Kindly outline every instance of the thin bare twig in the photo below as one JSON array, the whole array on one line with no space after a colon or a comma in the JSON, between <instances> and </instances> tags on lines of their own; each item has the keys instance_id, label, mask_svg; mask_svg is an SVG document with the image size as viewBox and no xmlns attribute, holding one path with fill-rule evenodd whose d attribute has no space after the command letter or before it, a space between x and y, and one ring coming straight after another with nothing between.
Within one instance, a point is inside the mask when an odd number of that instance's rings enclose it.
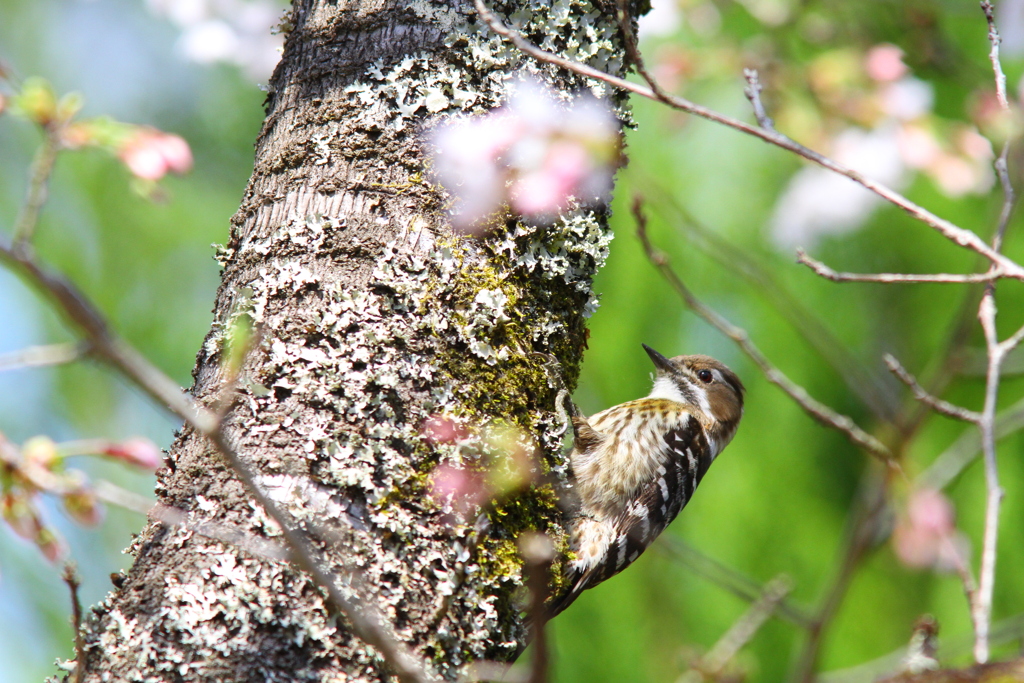
<instances>
[{"instance_id":1,"label":"thin bare twig","mask_svg":"<svg viewBox=\"0 0 1024 683\"><path fill-rule=\"evenodd\" d=\"M530 592L530 604L529 608L532 626L533 654L530 670L529 683L547 683L550 657L545 629L548 616L548 609L546 605L551 564L555 556L553 544L545 533L530 533L522 535L519 541L519 550L524 561L527 574L527 582Z\"/></svg>"},{"instance_id":2,"label":"thin bare twig","mask_svg":"<svg viewBox=\"0 0 1024 683\"><path fill-rule=\"evenodd\" d=\"M786 321L790 323L841 377L867 408L880 419L890 423L896 421L901 406L894 382L888 382L889 377L878 371L875 366L866 364L851 352L844 342L831 332L814 313L795 297L755 258L746 250L732 244L720 237L717 231L702 224L661 187L656 179L644 177L643 182L647 193L655 192L657 199L651 202L653 211L659 212L676 227L685 232L693 244L717 261L723 267L752 284L758 294L766 299Z\"/></svg>"},{"instance_id":3,"label":"thin bare twig","mask_svg":"<svg viewBox=\"0 0 1024 683\"><path fill-rule=\"evenodd\" d=\"M1015 204L1016 195L1010 180L1008 169L1008 159L1011 141L1007 140L1003 145L1001 152L994 165L1003 192L1004 198L994 237L992 243L994 249L1001 250L1004 236Z\"/></svg>"},{"instance_id":4,"label":"thin bare twig","mask_svg":"<svg viewBox=\"0 0 1024 683\"><path fill-rule=\"evenodd\" d=\"M940 543L945 552L945 556L952 560L954 570L960 579L969 605L973 605L977 598L978 585L974 576L968 559L963 557L960 549L955 542L952 534L943 534Z\"/></svg>"},{"instance_id":5,"label":"thin bare twig","mask_svg":"<svg viewBox=\"0 0 1024 683\"><path fill-rule=\"evenodd\" d=\"M980 664L987 662L989 654L988 634L991 616L998 538L999 514L1004 492L999 482L996 448L995 422L1001 367L1007 353L1019 344L1024 335L1024 327L1003 342L999 342L996 322L995 283L988 283L979 305L978 316L984 334L989 361L986 376L985 398L979 425L984 464L987 494L983 540L978 585L971 601L971 615L976 637L974 652L976 662ZM1007 162L1010 144L1007 139L995 166L1004 194L1004 201L992 244L993 251L1000 251L1015 202L1015 194L1008 175ZM991 49L990 54L995 80L997 97L1003 110L1009 112L1004 75L999 58L1000 37L995 23L991 1L983 0L980 4L986 18Z\"/></svg>"},{"instance_id":6,"label":"thin bare twig","mask_svg":"<svg viewBox=\"0 0 1024 683\"><path fill-rule=\"evenodd\" d=\"M0 371L16 369L39 367L69 363L86 356L89 350L88 344L81 342L75 343L60 343L41 346L33 346L0 355Z\"/></svg>"},{"instance_id":7,"label":"thin bare twig","mask_svg":"<svg viewBox=\"0 0 1024 683\"><path fill-rule=\"evenodd\" d=\"M815 672L827 628L836 615L860 564L871 549L881 541L880 531L887 518L888 480L869 470L865 475L862 486L863 493L852 515L842 553L833 578L829 582L806 641L798 658L792 680L802 683L810 683L816 679Z\"/></svg>"},{"instance_id":8,"label":"thin bare twig","mask_svg":"<svg viewBox=\"0 0 1024 683\"><path fill-rule=\"evenodd\" d=\"M106 480L96 480L93 485L93 489L98 499L109 504L143 515L149 515L155 506L155 501L131 491L125 489Z\"/></svg>"},{"instance_id":9,"label":"thin bare twig","mask_svg":"<svg viewBox=\"0 0 1024 683\"><path fill-rule=\"evenodd\" d=\"M1024 325L1016 331L1016 332L1001 343L1002 350L1002 354L1004 358L1024 341Z\"/></svg>"},{"instance_id":10,"label":"thin bare twig","mask_svg":"<svg viewBox=\"0 0 1024 683\"><path fill-rule=\"evenodd\" d=\"M708 556L680 539L663 534L654 546L655 550L662 551L670 558L684 565L692 571L747 602L755 602L761 594L762 586L752 578ZM784 598L778 603L774 615L800 628L809 629L813 624L813 619L803 607L792 603L789 599Z\"/></svg>"},{"instance_id":11,"label":"thin bare twig","mask_svg":"<svg viewBox=\"0 0 1024 683\"><path fill-rule=\"evenodd\" d=\"M818 676L819 683L875 683L883 674L896 670L906 655L907 647L902 647L892 652L873 660L848 668L823 673ZM990 639L993 644L1002 644L1021 639L1024 635L1024 613L994 623L990 633ZM955 660L971 652L973 645L973 635L960 635L942 639L940 646L942 659Z\"/></svg>"},{"instance_id":12,"label":"thin bare twig","mask_svg":"<svg viewBox=\"0 0 1024 683\"><path fill-rule=\"evenodd\" d=\"M917 382L916 378L907 371L892 354L885 354L884 359L890 371L910 388L916 399L929 406L939 413L952 418L975 424L979 424L981 420L981 414L953 404L934 396L928 392Z\"/></svg>"},{"instance_id":13,"label":"thin bare twig","mask_svg":"<svg viewBox=\"0 0 1024 683\"><path fill-rule=\"evenodd\" d=\"M999 47L1001 39L997 29L994 17L994 9L990 0L981 0L980 5L986 17L988 28L988 36L990 43L990 51L989 58L994 72L997 98L1003 110L1009 108L1006 92L1006 77L1002 69L999 54Z\"/></svg>"},{"instance_id":14,"label":"thin bare twig","mask_svg":"<svg viewBox=\"0 0 1024 683\"><path fill-rule=\"evenodd\" d=\"M937 490L944 489L969 466L982 451L980 431L972 428L964 431L959 438L934 460L932 464L917 478L916 485ZM1006 409L996 417L994 433L997 440L1024 428L1024 399Z\"/></svg>"},{"instance_id":15,"label":"thin bare twig","mask_svg":"<svg viewBox=\"0 0 1024 683\"><path fill-rule=\"evenodd\" d=\"M1003 492L999 483L995 447L995 413L1001 366L1006 354L1024 338L1024 328L1003 342L999 342L996 327L995 282L1003 265L994 259L988 273L977 275L953 276L948 275L908 276L899 274L861 275L839 273L801 253L799 261L809 266L819 274L835 281L910 282L947 282L966 283L986 281L987 285L979 305L978 316L985 335L988 360L984 408L981 413L975 413L941 400L926 391L890 356L885 359L891 370L912 389L916 397L941 414L975 423L979 428L982 451L984 456L987 495L983 543L979 580L976 585L968 567L965 563L959 570L968 599L975 636L974 655L978 663L984 663L988 657L988 633L994 582L999 510ZM990 250L999 254L1016 198L1005 166L1009 151L1008 141L995 165L1004 191L1004 201ZM995 26L990 2L984 0L981 5L989 25L990 55L996 79L997 95L1003 108L1008 109L1005 93L1005 82L998 55L999 36Z\"/></svg>"},{"instance_id":16,"label":"thin bare twig","mask_svg":"<svg viewBox=\"0 0 1024 683\"><path fill-rule=\"evenodd\" d=\"M114 334L103 316L89 300L70 282L45 270L31 255L10 245L0 243L0 262L5 262L15 273L19 274L52 300L56 307L82 334L94 354L119 370L155 401L194 426L200 433L209 434L218 428L216 415L192 403L177 384L149 362L133 348Z\"/></svg>"},{"instance_id":17,"label":"thin bare twig","mask_svg":"<svg viewBox=\"0 0 1024 683\"><path fill-rule=\"evenodd\" d=\"M529 42L520 34L504 25L486 6L483 0L474 0L475 6L482 20L497 34L507 39L521 51L537 60L557 66L577 74L597 80L634 94L665 103L678 110L693 114L745 133L798 155L809 161L851 179L937 231L945 237L959 245L977 252L1001 268L1006 277L1024 280L1024 267L994 250L976 234L934 214L909 200L893 190L855 171L796 142L779 132L754 126L668 93L625 80L585 64L561 57L541 49Z\"/></svg>"},{"instance_id":18,"label":"thin bare twig","mask_svg":"<svg viewBox=\"0 0 1024 683\"><path fill-rule=\"evenodd\" d=\"M774 123L767 113L760 96L763 88L759 80L759 75L756 69L749 69L744 69L744 77L748 84L744 89L744 93L751 105L756 119L759 125L764 129L775 132Z\"/></svg>"},{"instance_id":19,"label":"thin bare twig","mask_svg":"<svg viewBox=\"0 0 1024 683\"><path fill-rule=\"evenodd\" d=\"M976 304L983 290L975 283L962 288L962 295L945 340L927 369L921 372L921 384L933 395L941 395L955 377L963 373L964 350L976 321ZM916 402L912 411L902 419L900 426L900 440L908 444L924 423L931 410L926 404Z\"/></svg>"},{"instance_id":20,"label":"thin bare twig","mask_svg":"<svg viewBox=\"0 0 1024 683\"><path fill-rule=\"evenodd\" d=\"M46 200L48 185L61 146L59 132L54 123L44 127L44 140L37 152L30 169L29 185L26 199L14 223L14 248L20 251L28 248L34 235L41 209Z\"/></svg>"},{"instance_id":21,"label":"thin bare twig","mask_svg":"<svg viewBox=\"0 0 1024 683\"><path fill-rule=\"evenodd\" d=\"M843 433L851 442L878 458L894 472L903 472L901 468L885 445L859 427L852 419L833 410L810 396L805 389L791 380L770 362L751 341L746 331L734 325L698 300L671 267L666 255L653 247L646 232L646 216L643 211L642 200L638 196L633 203L633 213L637 223L637 233L648 259L676 291L691 310L736 343L739 348L755 363L769 381L779 387L788 395L808 414L822 424Z\"/></svg>"},{"instance_id":22,"label":"thin bare twig","mask_svg":"<svg viewBox=\"0 0 1024 683\"><path fill-rule=\"evenodd\" d=\"M976 636L975 659L978 663L986 663L989 653L988 632L994 584L999 511L1004 492L999 483L995 444L995 413L998 394L1000 367L1004 354L1004 347L998 343L996 327L996 307L994 297L994 285L989 284L979 306L979 319L985 335L989 358L984 405L979 425L981 436L987 494L983 543L976 600L971 604L971 614Z\"/></svg>"},{"instance_id":23,"label":"thin bare twig","mask_svg":"<svg viewBox=\"0 0 1024 683\"><path fill-rule=\"evenodd\" d=\"M699 683L703 681L723 681L742 680L727 670L730 664L742 648L750 641L773 614L792 588L790 580L784 575L779 575L763 587L759 587L758 596L750 606L704 655L689 658L690 669L677 678L677 683Z\"/></svg>"},{"instance_id":24,"label":"thin bare twig","mask_svg":"<svg viewBox=\"0 0 1024 683\"><path fill-rule=\"evenodd\" d=\"M801 248L797 248L797 263L805 265L812 269L817 275L834 282L869 282L890 284L895 283L943 283L962 284L991 282L1002 277L1002 271L997 267L990 268L986 273L958 274L915 274L893 273L861 274L840 272L836 271L822 262L811 257Z\"/></svg>"},{"instance_id":25,"label":"thin bare twig","mask_svg":"<svg viewBox=\"0 0 1024 683\"><path fill-rule=\"evenodd\" d=\"M64 567L62 578L69 589L72 609L72 624L74 631L74 641L76 661L72 679L73 683L81 683L84 675L84 660L85 648L81 629L82 625L82 608L79 593L81 583L74 562L68 562Z\"/></svg>"},{"instance_id":26,"label":"thin bare twig","mask_svg":"<svg viewBox=\"0 0 1024 683\"><path fill-rule=\"evenodd\" d=\"M713 675L720 672L753 637L778 608L782 601L792 589L792 583L786 575L779 575L766 584L758 598L701 659L700 668L702 672Z\"/></svg>"},{"instance_id":27,"label":"thin bare twig","mask_svg":"<svg viewBox=\"0 0 1024 683\"><path fill-rule=\"evenodd\" d=\"M627 0L617 0L617 16L628 63L632 65L636 71L650 87L653 98L671 106L672 95L663 90L658 82L648 70L644 59L639 49L636 37L633 28ZM500 35L505 35L495 29L495 24L486 18L481 10L484 6L482 0L475 0L477 9L489 27ZM523 50L522 45L510 36L505 36L510 38L515 45L535 58L544 60L533 53ZM500 25L495 16L491 13L492 19ZM525 41L520 35L520 40ZM539 48L533 48L541 52Z\"/></svg>"}]
</instances>

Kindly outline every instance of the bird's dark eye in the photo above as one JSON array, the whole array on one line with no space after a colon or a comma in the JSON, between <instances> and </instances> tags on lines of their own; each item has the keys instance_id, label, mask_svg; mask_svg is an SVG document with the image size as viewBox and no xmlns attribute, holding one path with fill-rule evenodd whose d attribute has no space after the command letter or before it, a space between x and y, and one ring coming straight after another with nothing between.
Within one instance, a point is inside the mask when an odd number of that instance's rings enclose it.
<instances>
[{"instance_id":1,"label":"bird's dark eye","mask_svg":"<svg viewBox=\"0 0 1024 683\"><path fill-rule=\"evenodd\" d=\"M697 372L698 379L704 383L711 383L713 380L713 375L711 371L706 369L702 369Z\"/></svg>"}]
</instances>

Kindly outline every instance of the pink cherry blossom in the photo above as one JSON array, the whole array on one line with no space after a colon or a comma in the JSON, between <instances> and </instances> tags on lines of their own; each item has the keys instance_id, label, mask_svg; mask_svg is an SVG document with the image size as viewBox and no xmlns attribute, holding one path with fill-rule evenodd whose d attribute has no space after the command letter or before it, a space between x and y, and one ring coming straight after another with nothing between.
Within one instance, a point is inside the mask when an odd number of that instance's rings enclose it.
<instances>
[{"instance_id":1,"label":"pink cherry blossom","mask_svg":"<svg viewBox=\"0 0 1024 683\"><path fill-rule=\"evenodd\" d=\"M438 179L456 200L453 221L459 231L477 233L486 228L485 219L507 206L518 213L536 220L550 220L574 201L583 204L603 201L611 187L611 177L618 159L619 139L617 122L608 107L589 96L580 97L569 105L559 102L550 89L533 80L522 80L516 85L514 97L504 106L480 117L453 120L437 128L431 136L433 171Z\"/></svg>"},{"instance_id":2,"label":"pink cherry blossom","mask_svg":"<svg viewBox=\"0 0 1024 683\"><path fill-rule=\"evenodd\" d=\"M422 432L428 441L433 444L442 443L453 443L465 439L468 435L468 431L465 427L455 420L449 417L438 415L433 415L424 422Z\"/></svg>"},{"instance_id":3,"label":"pink cherry blossom","mask_svg":"<svg viewBox=\"0 0 1024 683\"><path fill-rule=\"evenodd\" d=\"M893 82L898 80L908 73L908 67L902 62L903 50L892 44L884 43L872 47L868 52L864 60L865 70L869 77L876 81L883 82Z\"/></svg>"},{"instance_id":4,"label":"pink cherry blossom","mask_svg":"<svg viewBox=\"0 0 1024 683\"><path fill-rule=\"evenodd\" d=\"M122 145L118 152L119 157L136 177L146 180L159 180L169 172L183 174L192 169L193 160L190 148L183 138L150 128L141 128Z\"/></svg>"},{"instance_id":5,"label":"pink cherry blossom","mask_svg":"<svg viewBox=\"0 0 1024 683\"><path fill-rule=\"evenodd\" d=\"M916 568L951 568L960 561L957 556L963 543L955 528L955 513L951 502L940 492L929 489L922 489L914 492L909 496L905 510L898 520L893 532L892 541L896 556L906 566Z\"/></svg>"},{"instance_id":6,"label":"pink cherry blossom","mask_svg":"<svg viewBox=\"0 0 1024 683\"><path fill-rule=\"evenodd\" d=\"M458 517L463 517L490 498L492 494L482 472L457 467L446 462L435 469L431 478L430 496L440 505L449 505Z\"/></svg>"}]
</instances>

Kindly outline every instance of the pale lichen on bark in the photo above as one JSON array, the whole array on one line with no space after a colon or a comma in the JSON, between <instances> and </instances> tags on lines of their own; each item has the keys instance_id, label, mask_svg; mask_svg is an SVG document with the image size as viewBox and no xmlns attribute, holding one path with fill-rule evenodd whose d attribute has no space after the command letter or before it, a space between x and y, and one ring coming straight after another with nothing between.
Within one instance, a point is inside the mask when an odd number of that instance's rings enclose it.
<instances>
[{"instance_id":1,"label":"pale lichen on bark","mask_svg":"<svg viewBox=\"0 0 1024 683\"><path fill-rule=\"evenodd\" d=\"M225 269L211 332L196 362L194 395L210 402L222 387L224 346L235 317L248 314L262 329L263 343L249 358L228 423L237 450L260 472L261 485L309 534L326 567L336 570L359 600L373 601L399 637L447 676L477 658L507 659L520 649L524 634L516 603L523 581L515 540L524 530L547 530L565 550L561 513L550 485L504 500L491 515L491 531L473 553L465 548L468 526L453 529L443 521L448 510L426 495L430 471L442 461L481 467L487 449L464 443L432 444L423 433L424 421L438 414L475 426L513 424L542 457L539 467L564 478L563 425L553 410L559 386L538 351L559 359L567 385L574 385L586 334L584 321L597 305L591 283L611 240L604 210L571 210L552 225L536 226L509 219L481 239L460 238L449 230L444 194L429 178L417 135L444 116L476 114L501 104L520 69L539 73L567 92L585 85L606 98L605 89L527 62L477 21L468 2L336 3L297 0L283 62L271 85L267 122L257 144L256 166L226 248L218 255ZM132 546L137 561L121 587L96 608L87 630L86 680L381 680L387 677L377 654L349 634L342 620L328 613L320 590L290 565L181 528L152 523ZM281 531L253 502L208 443L187 429L178 437L158 484L161 502L188 511L190 522L213 522L259 537L278 537ZM619 74L624 69L614 13L587 0L530 1L497 3L508 21L546 47ZM467 561L464 582L457 577L456 563Z\"/></svg>"}]
</instances>

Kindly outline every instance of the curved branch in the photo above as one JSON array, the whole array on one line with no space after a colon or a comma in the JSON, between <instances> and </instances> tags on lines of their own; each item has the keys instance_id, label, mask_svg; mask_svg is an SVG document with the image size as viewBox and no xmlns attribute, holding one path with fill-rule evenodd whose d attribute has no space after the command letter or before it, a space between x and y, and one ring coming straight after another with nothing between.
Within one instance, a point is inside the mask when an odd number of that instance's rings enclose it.
<instances>
[{"instance_id":1,"label":"curved branch","mask_svg":"<svg viewBox=\"0 0 1024 683\"><path fill-rule=\"evenodd\" d=\"M1005 277L1024 280L1024 268L988 245L974 232L960 227L945 219L939 217L888 187L868 178L860 173L802 145L775 130L756 127L680 97L622 79L582 63L560 57L535 46L517 32L505 26L486 6L483 0L474 0L475 6L483 21L497 34L507 39L521 51L540 61L552 64L634 94L664 103L676 109L699 116L755 137L793 153L829 170L851 179L935 230L954 243L977 252L1001 269Z\"/></svg>"},{"instance_id":2,"label":"curved branch","mask_svg":"<svg viewBox=\"0 0 1024 683\"><path fill-rule=\"evenodd\" d=\"M769 381L779 387L788 395L809 415L822 424L843 433L851 442L885 463L890 470L902 473L902 469L888 448L877 439L863 430L848 416L838 413L810 396L804 388L794 382L770 362L751 341L747 332L731 323L697 299L673 270L665 254L654 248L646 233L646 219L642 207L642 201L638 196L633 203L633 213L637 223L637 231L648 259L661 273L691 310L736 343L739 347L758 367Z\"/></svg>"}]
</instances>

